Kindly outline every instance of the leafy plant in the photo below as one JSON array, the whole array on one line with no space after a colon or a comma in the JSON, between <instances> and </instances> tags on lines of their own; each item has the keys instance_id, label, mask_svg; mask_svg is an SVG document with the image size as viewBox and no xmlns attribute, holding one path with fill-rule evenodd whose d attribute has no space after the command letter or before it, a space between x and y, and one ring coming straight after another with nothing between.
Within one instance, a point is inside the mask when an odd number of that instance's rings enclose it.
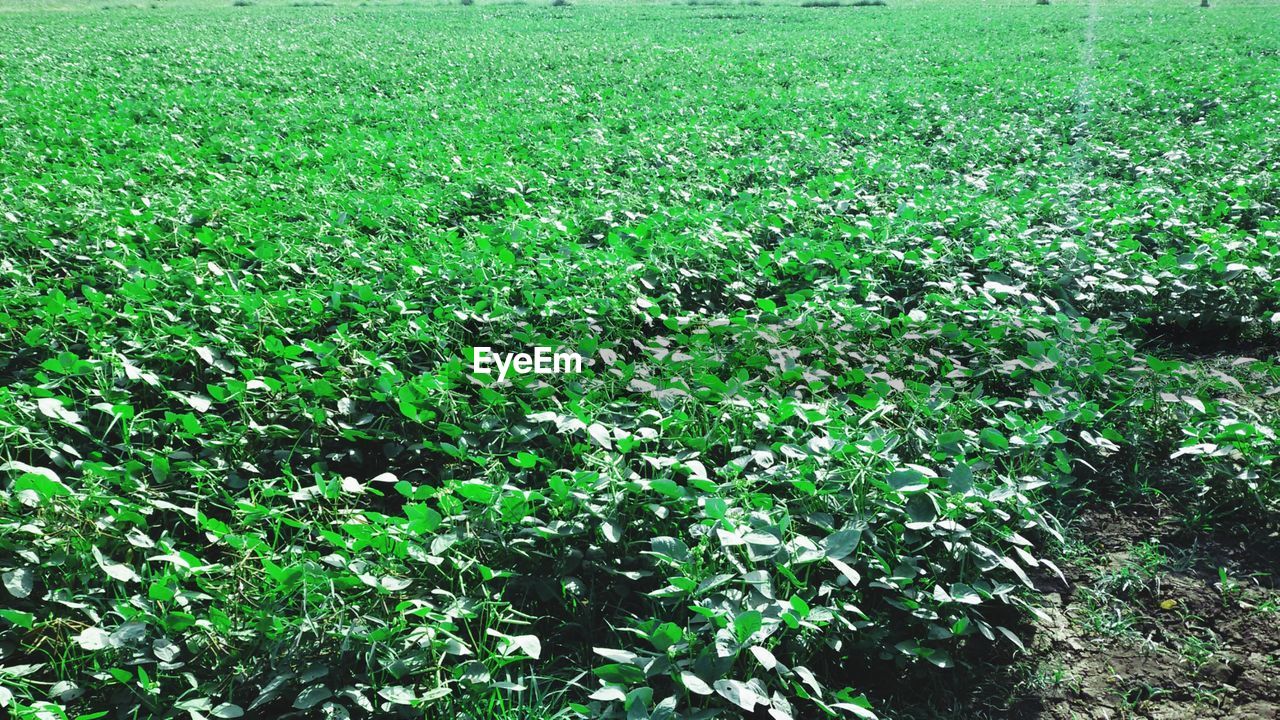
<instances>
[{"instance_id":1,"label":"leafy plant","mask_svg":"<svg viewBox=\"0 0 1280 720\"><path fill-rule=\"evenodd\" d=\"M1082 64L1080 15L959 3L894 13L815 13L784 5L706 12L685 7L380 8L306 12L264 5L249 23L223 6L130 14L32 11L0 14L0 123L0 565L0 707L19 717L457 716L462 717L874 717L879 702L862 669L949 668L973 648L1021 644L1015 624L1034 578L1059 574L1046 548L1065 543L1049 500L1114 482L1155 487L1168 474L1206 519L1275 517L1277 367L1266 351L1280 317L1273 47L1254 30L1275 17L1265 4L1189 14L1107 5L1096 18L1095 64ZM495 378L471 372L471 351L564 348L588 358L582 374ZM1093 607L1100 627L1123 635L1134 623L1101 594ZM1148 582L1159 550L1151 547L1124 583Z\"/></svg>"}]
</instances>

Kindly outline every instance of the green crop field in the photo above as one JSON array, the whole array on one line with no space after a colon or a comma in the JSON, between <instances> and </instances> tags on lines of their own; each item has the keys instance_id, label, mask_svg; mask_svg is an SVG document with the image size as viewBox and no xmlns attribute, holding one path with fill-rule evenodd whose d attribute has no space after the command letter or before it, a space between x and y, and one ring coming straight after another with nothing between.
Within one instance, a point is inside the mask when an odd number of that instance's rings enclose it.
<instances>
[{"instance_id":1,"label":"green crop field","mask_svg":"<svg viewBox=\"0 0 1280 720\"><path fill-rule=\"evenodd\" d=\"M874 718L1273 718L1280 704L1280 7L1270 0L1198 0L905 1L869 7L723 2L442 4L0 0L0 716L19 718ZM540 347L581 357L580 373L476 372L475 347L511 354Z\"/></svg>"}]
</instances>

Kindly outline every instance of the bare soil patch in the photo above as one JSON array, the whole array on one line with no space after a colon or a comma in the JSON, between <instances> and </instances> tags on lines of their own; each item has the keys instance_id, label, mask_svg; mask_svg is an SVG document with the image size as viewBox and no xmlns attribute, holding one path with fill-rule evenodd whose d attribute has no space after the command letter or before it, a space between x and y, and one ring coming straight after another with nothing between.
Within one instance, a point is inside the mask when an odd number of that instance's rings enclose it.
<instances>
[{"instance_id":1,"label":"bare soil patch","mask_svg":"<svg viewBox=\"0 0 1280 720\"><path fill-rule=\"evenodd\" d=\"M1027 651L978 649L963 661L967 668L938 683L936 674L900 677L883 689L889 718L1008 718L1050 720L1150 719L1274 720L1280 717L1280 538L1273 532L1240 535L1190 530L1180 519L1177 504L1162 498L1120 508L1095 506L1081 511L1071 528L1074 544L1061 565L1066 582L1047 572L1034 579L1041 592L1041 619L1019 627Z\"/></svg>"}]
</instances>

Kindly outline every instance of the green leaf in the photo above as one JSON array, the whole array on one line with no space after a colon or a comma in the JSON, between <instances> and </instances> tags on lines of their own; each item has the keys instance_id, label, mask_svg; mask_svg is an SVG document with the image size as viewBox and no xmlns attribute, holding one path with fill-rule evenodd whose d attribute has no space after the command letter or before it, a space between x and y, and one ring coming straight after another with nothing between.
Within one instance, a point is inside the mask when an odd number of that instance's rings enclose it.
<instances>
[{"instance_id":1,"label":"green leaf","mask_svg":"<svg viewBox=\"0 0 1280 720\"><path fill-rule=\"evenodd\" d=\"M853 552L860 541L861 531L857 529L845 529L833 533L823 541L823 551L827 558L843 559Z\"/></svg>"},{"instance_id":2,"label":"green leaf","mask_svg":"<svg viewBox=\"0 0 1280 720\"><path fill-rule=\"evenodd\" d=\"M891 473L887 479L887 483L895 490L902 493L913 493L928 489L928 483L923 473L914 469L902 469Z\"/></svg>"},{"instance_id":3,"label":"green leaf","mask_svg":"<svg viewBox=\"0 0 1280 720\"><path fill-rule=\"evenodd\" d=\"M1001 450L1007 450L1010 446L1009 441L998 431L992 428L984 428L980 433L980 439L987 445L993 448Z\"/></svg>"},{"instance_id":4,"label":"green leaf","mask_svg":"<svg viewBox=\"0 0 1280 720\"><path fill-rule=\"evenodd\" d=\"M660 536L651 539L650 543L653 553L680 563L686 562L689 558L689 551L688 547L684 542L677 538L666 536Z\"/></svg>"},{"instance_id":5,"label":"green leaf","mask_svg":"<svg viewBox=\"0 0 1280 720\"><path fill-rule=\"evenodd\" d=\"M31 613L16 610L6 609L0 609L0 617L18 626L29 629L33 628L35 616Z\"/></svg>"},{"instance_id":6,"label":"green leaf","mask_svg":"<svg viewBox=\"0 0 1280 720\"><path fill-rule=\"evenodd\" d=\"M840 560L828 557L828 560L848 581L852 585L857 585L860 581L860 575L852 567Z\"/></svg>"},{"instance_id":7,"label":"green leaf","mask_svg":"<svg viewBox=\"0 0 1280 720\"><path fill-rule=\"evenodd\" d=\"M230 703L223 703L210 710L211 717L228 719L233 718L239 718L244 716L245 712L240 706Z\"/></svg>"},{"instance_id":8,"label":"green leaf","mask_svg":"<svg viewBox=\"0 0 1280 720\"><path fill-rule=\"evenodd\" d=\"M14 597L20 599L28 597L32 592L34 584L34 574L31 568L20 568L0 574L0 578L6 590Z\"/></svg>"},{"instance_id":9,"label":"green leaf","mask_svg":"<svg viewBox=\"0 0 1280 720\"><path fill-rule=\"evenodd\" d=\"M639 658L636 654L630 651L616 649L597 647L592 647L593 652L617 663L632 664Z\"/></svg>"},{"instance_id":10,"label":"green leaf","mask_svg":"<svg viewBox=\"0 0 1280 720\"><path fill-rule=\"evenodd\" d=\"M725 679L719 679L713 685L716 692L730 702L740 707L746 712L753 712L756 706L760 704L767 704L767 700L746 683L737 680Z\"/></svg>"},{"instance_id":11,"label":"green leaf","mask_svg":"<svg viewBox=\"0 0 1280 720\"><path fill-rule=\"evenodd\" d=\"M964 463L958 463L949 475L949 482L950 488L953 492L961 494L967 494L973 490L973 476L970 467Z\"/></svg>"},{"instance_id":12,"label":"green leaf","mask_svg":"<svg viewBox=\"0 0 1280 720\"><path fill-rule=\"evenodd\" d=\"M292 704L294 708L302 710L309 709L332 697L332 693L326 686L317 684L309 687L300 692Z\"/></svg>"},{"instance_id":13,"label":"green leaf","mask_svg":"<svg viewBox=\"0 0 1280 720\"><path fill-rule=\"evenodd\" d=\"M753 610L738 615L733 619L733 624L735 636L739 643L746 643L751 636L762 629L763 625L763 616L759 611Z\"/></svg>"},{"instance_id":14,"label":"green leaf","mask_svg":"<svg viewBox=\"0 0 1280 720\"><path fill-rule=\"evenodd\" d=\"M524 654L535 660L540 659L542 648L540 640L536 635L527 634L510 637L510 642L521 649Z\"/></svg>"},{"instance_id":15,"label":"green leaf","mask_svg":"<svg viewBox=\"0 0 1280 720\"><path fill-rule=\"evenodd\" d=\"M594 673L603 680L609 682L630 685L640 683L645 680L645 675L642 669L630 664L613 663L600 666L593 669Z\"/></svg>"},{"instance_id":16,"label":"green leaf","mask_svg":"<svg viewBox=\"0 0 1280 720\"><path fill-rule=\"evenodd\" d=\"M598 423L594 423L586 427L589 436L599 445L605 449L613 449L612 438L608 429L604 426Z\"/></svg>"},{"instance_id":17,"label":"green leaf","mask_svg":"<svg viewBox=\"0 0 1280 720\"><path fill-rule=\"evenodd\" d=\"M44 468L31 468L37 472L27 472L21 475L16 479L11 487L11 491L20 497L27 495L33 499L30 504L42 504L53 498L71 496L72 492L58 477L55 473ZM17 466L19 463L7 463L6 466Z\"/></svg>"},{"instance_id":18,"label":"green leaf","mask_svg":"<svg viewBox=\"0 0 1280 720\"><path fill-rule=\"evenodd\" d=\"M81 423L81 418L79 414L67 409L62 401L57 398L39 398L36 402L39 412L45 416L68 424L77 426Z\"/></svg>"},{"instance_id":19,"label":"green leaf","mask_svg":"<svg viewBox=\"0 0 1280 720\"><path fill-rule=\"evenodd\" d=\"M418 699L411 687L394 685L381 688L377 694L393 705L411 705Z\"/></svg>"},{"instance_id":20,"label":"green leaf","mask_svg":"<svg viewBox=\"0 0 1280 720\"><path fill-rule=\"evenodd\" d=\"M857 718L861 718L865 720L878 720L878 716L862 703L871 704L863 698L858 698L861 702L857 704L840 702L831 704L833 708L846 712Z\"/></svg>"},{"instance_id":21,"label":"green leaf","mask_svg":"<svg viewBox=\"0 0 1280 720\"><path fill-rule=\"evenodd\" d=\"M491 504L496 494L496 492L494 488L481 482L466 482L457 486L455 490L458 494L467 499L478 503L487 504Z\"/></svg>"},{"instance_id":22,"label":"green leaf","mask_svg":"<svg viewBox=\"0 0 1280 720\"><path fill-rule=\"evenodd\" d=\"M511 464L519 468L532 468L537 464L538 456L532 453L523 451L518 453L516 457L510 460Z\"/></svg>"},{"instance_id":23,"label":"green leaf","mask_svg":"<svg viewBox=\"0 0 1280 720\"><path fill-rule=\"evenodd\" d=\"M714 691L712 687L696 675L687 671L683 671L680 675L681 682L690 692L700 695L711 695Z\"/></svg>"},{"instance_id":24,"label":"green leaf","mask_svg":"<svg viewBox=\"0 0 1280 720\"><path fill-rule=\"evenodd\" d=\"M807 617L809 614L811 609L808 603L802 598L798 596L792 596L788 602L797 615L801 618Z\"/></svg>"}]
</instances>

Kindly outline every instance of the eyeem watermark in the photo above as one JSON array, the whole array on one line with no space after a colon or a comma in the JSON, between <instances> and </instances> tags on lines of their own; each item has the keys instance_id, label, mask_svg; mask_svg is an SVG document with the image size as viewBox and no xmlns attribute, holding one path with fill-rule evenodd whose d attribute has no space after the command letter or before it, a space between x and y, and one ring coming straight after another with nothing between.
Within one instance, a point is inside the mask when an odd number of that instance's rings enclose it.
<instances>
[{"instance_id":1,"label":"eyeem watermark","mask_svg":"<svg viewBox=\"0 0 1280 720\"><path fill-rule=\"evenodd\" d=\"M507 353L495 352L491 347L474 347L472 359L472 373L491 374L496 367L499 382L504 380L510 371L519 374L565 374L582 372L583 360L580 354L555 352L550 347L534 347L532 353Z\"/></svg>"}]
</instances>

